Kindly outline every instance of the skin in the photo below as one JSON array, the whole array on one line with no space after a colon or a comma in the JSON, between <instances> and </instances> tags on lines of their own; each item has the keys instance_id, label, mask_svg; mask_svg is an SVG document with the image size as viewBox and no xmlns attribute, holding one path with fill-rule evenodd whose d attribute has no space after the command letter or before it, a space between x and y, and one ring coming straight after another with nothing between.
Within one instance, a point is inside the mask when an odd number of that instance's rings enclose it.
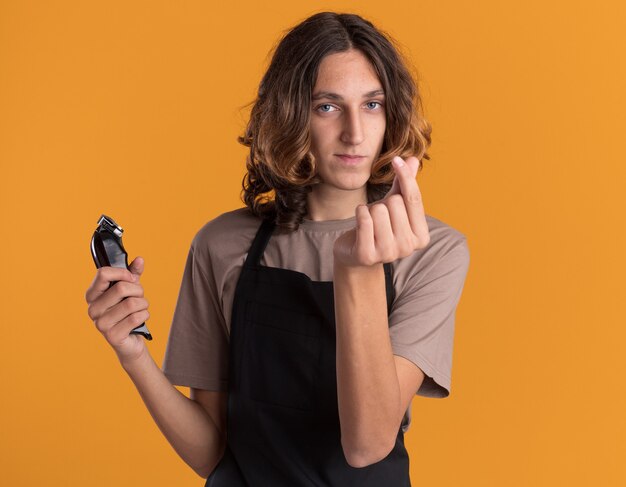
<instances>
[{"instance_id":1,"label":"skin","mask_svg":"<svg viewBox=\"0 0 626 487\"><path fill-rule=\"evenodd\" d=\"M188 398L173 386L153 359L141 336L128 333L134 328L149 318L148 305L140 280L144 267L144 260L138 256L130 265L130 270L106 266L97 269L94 279L85 294L89 316L99 331L114 350L123 368L132 380L154 421L177 453L200 477L207 478L223 455L226 439L226 404L227 394L207 391L201 391ZM109 288L110 282L117 282Z\"/></svg>"},{"instance_id":2,"label":"skin","mask_svg":"<svg viewBox=\"0 0 626 487\"><path fill-rule=\"evenodd\" d=\"M393 447L405 412L424 378L423 372L413 363L402 357L393 355L389 336L383 264L408 256L416 250L426 247L430 240L421 194L415 179L420 161L414 157L394 159L395 180L388 194L378 202L367 205L366 185L374 161L378 158L383 142L385 127L384 95L363 96L383 88L367 58L358 49L327 56L321 64L313 95L323 92L339 95L341 100L327 95L313 102L311 124L312 151L323 183L316 186L308 196L309 220L345 219L356 215L356 227L340 236L334 244L334 284L337 339L337 371L339 410L342 446L348 463L355 467L363 467L384 459ZM350 166L341 163L336 154L357 154L366 156L359 164Z\"/></svg>"},{"instance_id":3,"label":"skin","mask_svg":"<svg viewBox=\"0 0 626 487\"><path fill-rule=\"evenodd\" d=\"M420 193L415 180L419 161L413 157L406 158L405 165L396 169L396 180L384 199L371 205L366 204L366 184L373 163L381 150L385 127L385 114L374 101L384 103L384 95L363 98L363 94L382 87L371 66L359 51L352 51L328 56L322 61L314 92L323 91L339 94L343 99L319 99L313 107L311 122L312 147L323 182L308 195L309 218L313 220L343 219L356 215L356 227L340 236L334 244L334 267L337 334L337 374L342 446L348 463L354 467L365 466L385 458L393 446L403 415L424 377L420 369L404 358L392 355L387 322L383 262L391 262L427 245L429 240ZM172 385L152 358L143 338L128 332L149 318L148 305L140 279L144 271L144 259L137 256L128 269L100 267L85 294L90 319L117 355L122 366L132 380L158 427L181 458L203 479L209 475L222 457L226 441L226 415L227 393L190 388L190 399ZM368 156L357 167L342 166L334 153L362 154ZM323 102L333 106L317 110Z\"/></svg>"},{"instance_id":4,"label":"skin","mask_svg":"<svg viewBox=\"0 0 626 487\"><path fill-rule=\"evenodd\" d=\"M386 120L383 94L365 97L366 92L384 91L371 65L360 51L351 50L326 56L321 62L316 83L313 89L310 127L311 145L310 149L316 160L317 172L324 182L314 187L307 200L309 214L307 218L314 220L344 219L353 216L356 205L367 202L365 186L371 174L371 167L381 151L386 127ZM356 165L347 165L336 156L347 153L367 156ZM340 96L342 100L327 96L315 99L323 93L332 93Z\"/></svg>"}]
</instances>

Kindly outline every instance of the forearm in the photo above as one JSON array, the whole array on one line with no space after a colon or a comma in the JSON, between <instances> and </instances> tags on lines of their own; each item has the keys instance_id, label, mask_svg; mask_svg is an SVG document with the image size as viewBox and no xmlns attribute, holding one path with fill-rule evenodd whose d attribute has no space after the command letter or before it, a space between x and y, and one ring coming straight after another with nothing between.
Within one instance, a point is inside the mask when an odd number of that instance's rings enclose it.
<instances>
[{"instance_id":1,"label":"forearm","mask_svg":"<svg viewBox=\"0 0 626 487\"><path fill-rule=\"evenodd\" d=\"M334 287L337 346L336 354L338 399L342 443L347 460L354 466L364 466L384 458L393 446L395 435L390 435L400 426L395 424L399 415L400 403L400 389L388 329L384 269L382 264L366 267L344 267L335 260L334 275Z\"/></svg>"},{"instance_id":2,"label":"forearm","mask_svg":"<svg viewBox=\"0 0 626 487\"><path fill-rule=\"evenodd\" d=\"M142 358L131 364L122 364L125 370L131 378L155 422L168 441L181 458L199 475L206 478L221 458L225 441L214 422L201 405L188 398L174 387L154 361L150 354L146 353Z\"/></svg>"}]
</instances>

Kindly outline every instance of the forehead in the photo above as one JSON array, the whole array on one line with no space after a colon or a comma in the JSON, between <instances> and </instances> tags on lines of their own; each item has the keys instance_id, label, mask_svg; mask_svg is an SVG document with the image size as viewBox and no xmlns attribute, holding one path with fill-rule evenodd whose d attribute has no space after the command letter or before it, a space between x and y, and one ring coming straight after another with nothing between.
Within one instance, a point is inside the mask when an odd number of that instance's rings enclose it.
<instances>
[{"instance_id":1,"label":"forehead","mask_svg":"<svg viewBox=\"0 0 626 487\"><path fill-rule=\"evenodd\" d=\"M361 51L353 49L345 52L330 54L324 57L320 64L316 81L315 89L331 89L336 90L343 89L347 91L354 89L360 90L364 87L370 90L382 87L372 64Z\"/></svg>"}]
</instances>

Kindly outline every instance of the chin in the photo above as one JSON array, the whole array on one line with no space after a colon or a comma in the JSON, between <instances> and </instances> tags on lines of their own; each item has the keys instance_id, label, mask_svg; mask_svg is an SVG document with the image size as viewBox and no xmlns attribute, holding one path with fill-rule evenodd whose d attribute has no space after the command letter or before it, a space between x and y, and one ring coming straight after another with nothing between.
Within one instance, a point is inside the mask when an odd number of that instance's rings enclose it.
<instances>
[{"instance_id":1,"label":"chin","mask_svg":"<svg viewBox=\"0 0 626 487\"><path fill-rule=\"evenodd\" d=\"M371 176L370 168L361 168L361 170L345 170L345 168L333 168L330 172L325 178L323 174L319 174L323 182L338 186L345 186L356 187L364 185L368 181Z\"/></svg>"},{"instance_id":2,"label":"chin","mask_svg":"<svg viewBox=\"0 0 626 487\"><path fill-rule=\"evenodd\" d=\"M329 181L326 186L331 186L338 189L346 191L352 191L359 190L363 188L367 185L367 179L361 179L357 180L352 180L350 181L346 180L334 181Z\"/></svg>"}]
</instances>

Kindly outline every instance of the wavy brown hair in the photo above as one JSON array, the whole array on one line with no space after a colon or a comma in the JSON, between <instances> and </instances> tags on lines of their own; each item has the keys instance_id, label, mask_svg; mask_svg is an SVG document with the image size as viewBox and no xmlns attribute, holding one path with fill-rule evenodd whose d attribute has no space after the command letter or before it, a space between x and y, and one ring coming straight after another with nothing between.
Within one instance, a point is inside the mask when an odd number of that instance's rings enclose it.
<instances>
[{"instance_id":1,"label":"wavy brown hair","mask_svg":"<svg viewBox=\"0 0 626 487\"><path fill-rule=\"evenodd\" d=\"M390 36L374 27L372 23L357 15L322 12L308 18L287 32L275 49L269 66L260 83L244 135L237 137L240 143L250 148L246 161L247 172L242 181L242 200L255 216L273 219L277 225L290 231L296 230L307 213L307 195L320 180L317 174L315 159L310 151L310 138L311 96L322 59L330 54L356 49L360 50L372 64L385 92L386 129L381 153L373 165L367 188L368 203L382 199L389 190L393 181L391 158L415 156L422 160L430 158L427 152L431 142L431 126L424 117L422 103L416 82Z\"/></svg>"}]
</instances>

